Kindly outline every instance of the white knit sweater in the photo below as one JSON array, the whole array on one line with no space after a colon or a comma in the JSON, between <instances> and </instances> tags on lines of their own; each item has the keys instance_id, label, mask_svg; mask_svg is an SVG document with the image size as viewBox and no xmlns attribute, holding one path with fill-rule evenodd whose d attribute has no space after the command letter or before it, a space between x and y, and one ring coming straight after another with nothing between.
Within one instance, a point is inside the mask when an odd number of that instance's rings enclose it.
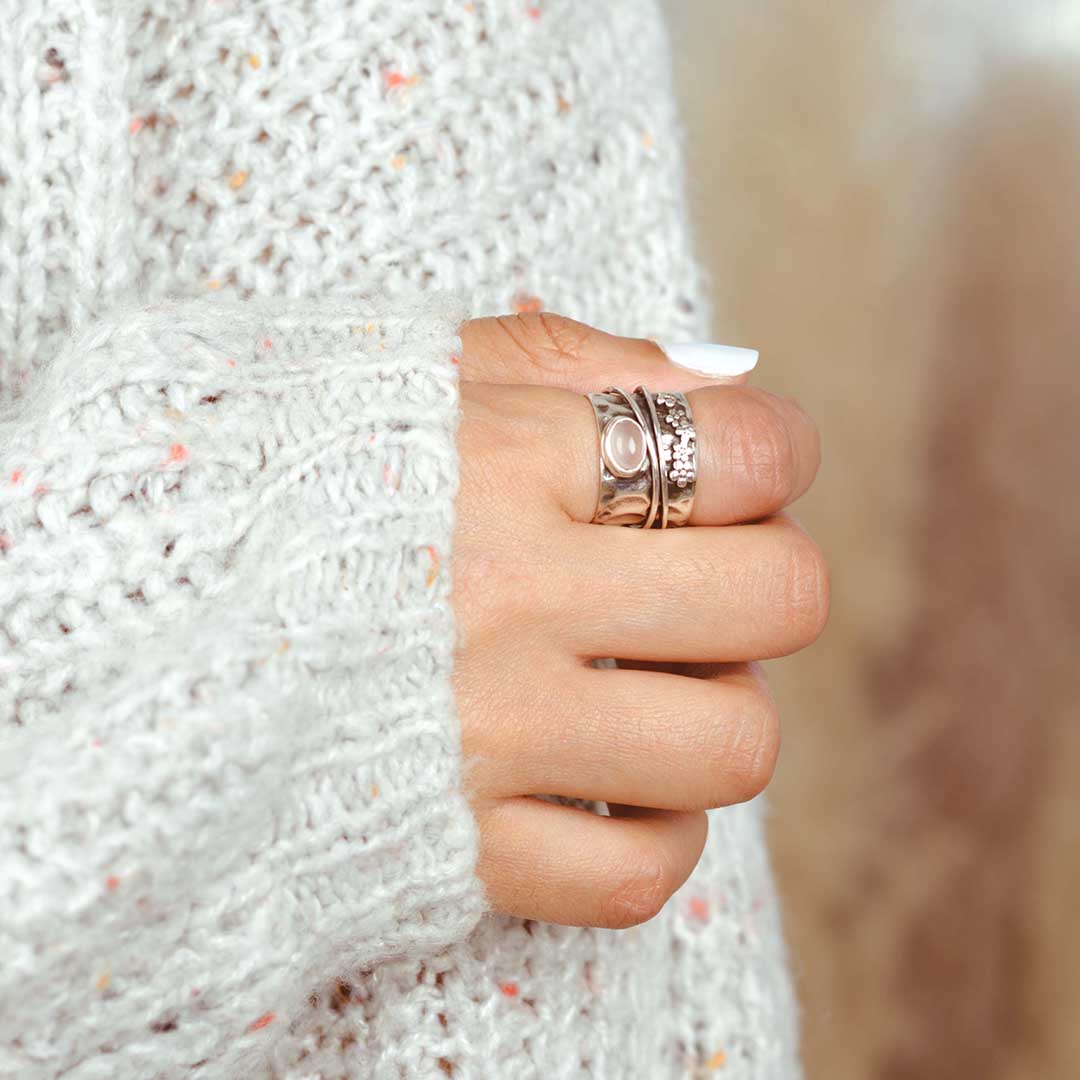
<instances>
[{"instance_id":1,"label":"white knit sweater","mask_svg":"<svg viewBox=\"0 0 1080 1080\"><path fill-rule=\"evenodd\" d=\"M701 340L708 325L688 237L665 36L651 0L0 0L0 1077L37 1078L247 1077L316 1078L795 1078L794 1010L756 806L713 812L703 863L657 919L624 933L544 925L490 914L475 869L477 834L460 786L459 735L450 684L454 637L447 570L456 484L456 330L463 316L544 306L624 334Z\"/></svg>"}]
</instances>

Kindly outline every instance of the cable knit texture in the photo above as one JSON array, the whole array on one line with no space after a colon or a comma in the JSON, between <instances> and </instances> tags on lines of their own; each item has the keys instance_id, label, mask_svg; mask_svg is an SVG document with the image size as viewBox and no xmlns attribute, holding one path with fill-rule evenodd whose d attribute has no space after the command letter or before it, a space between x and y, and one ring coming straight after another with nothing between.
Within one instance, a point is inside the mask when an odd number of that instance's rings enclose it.
<instances>
[{"instance_id":1,"label":"cable knit texture","mask_svg":"<svg viewBox=\"0 0 1080 1080\"><path fill-rule=\"evenodd\" d=\"M448 574L456 483L456 330L465 316L546 307L623 334L699 341L709 333L702 284L689 241L666 39L652 0L605 3L427 0L0 0L0 951L0 1076L24 1078L558 1078L797 1078L794 1006L756 804L713 812L702 863L657 919L623 933L545 925L489 914L475 870L477 835L461 786L460 740L450 683L454 645Z\"/></svg>"}]
</instances>

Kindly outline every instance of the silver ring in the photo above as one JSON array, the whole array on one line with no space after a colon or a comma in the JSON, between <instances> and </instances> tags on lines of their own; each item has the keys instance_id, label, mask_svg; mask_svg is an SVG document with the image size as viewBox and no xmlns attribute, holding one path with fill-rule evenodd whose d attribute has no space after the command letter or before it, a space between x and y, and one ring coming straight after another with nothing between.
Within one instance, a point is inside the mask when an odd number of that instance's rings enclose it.
<instances>
[{"instance_id":1,"label":"silver ring","mask_svg":"<svg viewBox=\"0 0 1080 1080\"><path fill-rule=\"evenodd\" d=\"M688 523L692 507L697 473L696 436L691 409L685 396L676 392L651 393L642 385L632 395L618 386L588 396L594 410L600 446L599 461L599 497L592 523L640 528L664 528L682 526Z\"/></svg>"},{"instance_id":2,"label":"silver ring","mask_svg":"<svg viewBox=\"0 0 1080 1080\"><path fill-rule=\"evenodd\" d=\"M668 527L670 510L670 500L667 482L661 474L662 453L661 448L662 432L655 401L644 386L639 386L635 392L644 400L650 423L653 430L655 448L657 456L656 486L658 495L657 499L659 515L655 522L655 527L663 529Z\"/></svg>"}]
</instances>

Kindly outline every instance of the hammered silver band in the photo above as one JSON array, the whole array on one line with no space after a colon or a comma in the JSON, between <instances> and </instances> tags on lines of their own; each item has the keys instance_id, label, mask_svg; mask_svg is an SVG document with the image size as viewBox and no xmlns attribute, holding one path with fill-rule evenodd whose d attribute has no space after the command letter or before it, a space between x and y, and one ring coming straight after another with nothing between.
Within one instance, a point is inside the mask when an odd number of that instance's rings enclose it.
<instances>
[{"instance_id":1,"label":"hammered silver band","mask_svg":"<svg viewBox=\"0 0 1080 1080\"><path fill-rule=\"evenodd\" d=\"M688 399L679 392L652 393L640 385L632 394L617 386L588 396L595 415L600 446L599 461L599 497L592 523L639 528L666 528L687 525L691 513L697 477L696 432Z\"/></svg>"},{"instance_id":2,"label":"hammered silver band","mask_svg":"<svg viewBox=\"0 0 1080 1080\"><path fill-rule=\"evenodd\" d=\"M600 476L598 504L592 521L597 524L638 527L647 519L652 502L652 471L649 466L647 445L636 416L621 393L610 391L588 395L594 410L600 442L599 466ZM620 467L621 463L613 460L613 453L604 451L621 425L632 435L634 426L638 428L642 453L628 463L638 466L633 469Z\"/></svg>"}]
</instances>

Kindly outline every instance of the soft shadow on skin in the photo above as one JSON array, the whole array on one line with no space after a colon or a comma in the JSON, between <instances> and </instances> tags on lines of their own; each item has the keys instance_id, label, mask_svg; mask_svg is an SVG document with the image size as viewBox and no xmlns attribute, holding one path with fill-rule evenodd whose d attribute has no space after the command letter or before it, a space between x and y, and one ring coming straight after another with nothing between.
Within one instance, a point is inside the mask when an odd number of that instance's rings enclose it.
<instances>
[{"instance_id":1,"label":"soft shadow on skin","mask_svg":"<svg viewBox=\"0 0 1080 1080\"><path fill-rule=\"evenodd\" d=\"M936 251L956 252L946 289L926 417L924 503L916 535L919 599L905 645L879 663L870 692L890 756L878 762L867 848L856 876L861 893L832 916L839 922L880 921L883 906L891 911L892 947L883 997L897 1012L872 1074L880 1080L980 1080L1061 1075L1063 1009L1052 1004L1067 989L1053 971L1077 945L1055 941L1047 890L1074 891L1080 881L1075 848L1054 846L1080 831L1080 809L1070 797L1080 775L1080 747L1073 732L1080 708L1080 284L1080 80L1033 67L1002 73L956 135L954 209L944 215L946 235L932 238Z\"/></svg>"}]
</instances>

